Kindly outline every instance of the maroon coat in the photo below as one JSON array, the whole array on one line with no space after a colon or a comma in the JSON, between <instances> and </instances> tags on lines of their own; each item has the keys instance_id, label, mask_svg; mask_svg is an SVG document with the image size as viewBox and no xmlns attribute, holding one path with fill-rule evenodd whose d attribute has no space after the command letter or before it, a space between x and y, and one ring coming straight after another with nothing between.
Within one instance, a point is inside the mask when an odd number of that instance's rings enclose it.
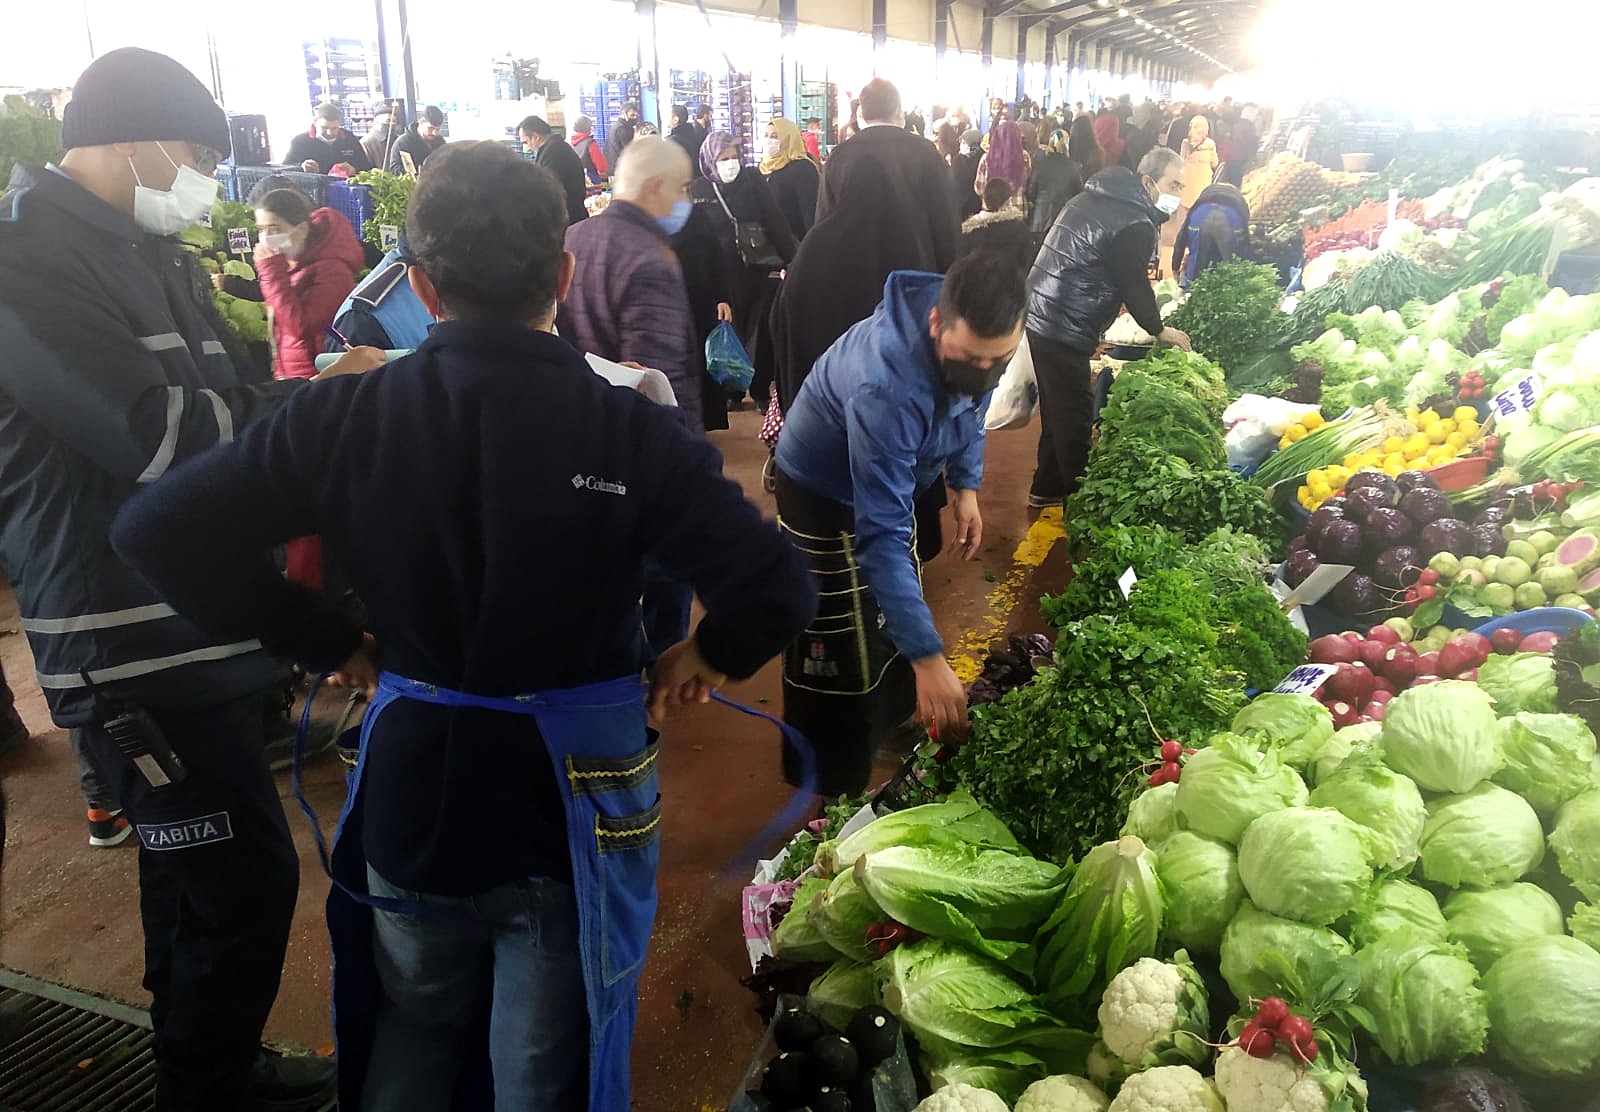
<instances>
[{"instance_id":1,"label":"maroon coat","mask_svg":"<svg viewBox=\"0 0 1600 1112\"><path fill-rule=\"evenodd\" d=\"M281 254L261 259L255 263L264 301L272 314L272 329L276 352L275 378L311 378L315 376L314 358L321 353L338 308L354 288L356 274L364 265L364 252L346 217L326 206L310 213L311 234L302 254L293 260Z\"/></svg>"},{"instance_id":2,"label":"maroon coat","mask_svg":"<svg viewBox=\"0 0 1600 1112\"><path fill-rule=\"evenodd\" d=\"M634 362L663 371L668 377L688 428L702 432L700 364L694 357L695 335L684 277L667 235L650 215L631 203L615 200L599 216L568 227L564 245L576 258L576 271L566 299L558 309L558 332L581 353L591 353L616 362Z\"/></svg>"}]
</instances>

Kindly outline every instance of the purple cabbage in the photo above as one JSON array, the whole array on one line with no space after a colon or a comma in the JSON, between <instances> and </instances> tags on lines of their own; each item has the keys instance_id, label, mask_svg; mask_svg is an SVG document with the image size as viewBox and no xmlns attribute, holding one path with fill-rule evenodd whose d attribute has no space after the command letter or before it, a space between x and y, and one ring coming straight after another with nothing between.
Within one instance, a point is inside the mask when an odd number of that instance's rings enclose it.
<instances>
[{"instance_id":1,"label":"purple cabbage","mask_svg":"<svg viewBox=\"0 0 1600 1112\"><path fill-rule=\"evenodd\" d=\"M1347 482L1345 489L1347 497L1361 489L1374 489L1382 492L1384 504L1392 506L1397 504L1400 498L1401 492L1395 480L1383 472L1372 470L1357 471Z\"/></svg>"},{"instance_id":2,"label":"purple cabbage","mask_svg":"<svg viewBox=\"0 0 1600 1112\"><path fill-rule=\"evenodd\" d=\"M1440 489L1437 480L1428 472L1420 470L1408 470L1395 477L1395 483L1403 495L1415 489Z\"/></svg>"},{"instance_id":3,"label":"purple cabbage","mask_svg":"<svg viewBox=\"0 0 1600 1112\"><path fill-rule=\"evenodd\" d=\"M1498 527L1511 519L1511 507L1509 502L1498 502L1483 509L1473 519L1472 525L1492 525Z\"/></svg>"},{"instance_id":4,"label":"purple cabbage","mask_svg":"<svg viewBox=\"0 0 1600 1112\"><path fill-rule=\"evenodd\" d=\"M1384 550L1375 561L1372 576L1374 582L1383 587L1394 589L1409 587L1420 575L1421 569L1418 563L1416 547L1402 544Z\"/></svg>"},{"instance_id":5,"label":"purple cabbage","mask_svg":"<svg viewBox=\"0 0 1600 1112\"><path fill-rule=\"evenodd\" d=\"M1363 573L1351 572L1329 594L1329 600L1334 609L1347 616L1360 617L1372 617L1387 609L1386 600L1371 578Z\"/></svg>"},{"instance_id":6,"label":"purple cabbage","mask_svg":"<svg viewBox=\"0 0 1600 1112\"><path fill-rule=\"evenodd\" d=\"M1391 507L1380 507L1370 511L1364 529L1365 540L1372 550L1381 551L1410 541L1414 534L1414 526L1411 520L1399 510Z\"/></svg>"},{"instance_id":7,"label":"purple cabbage","mask_svg":"<svg viewBox=\"0 0 1600 1112\"><path fill-rule=\"evenodd\" d=\"M1310 548L1306 535L1301 535L1291 539L1287 547L1287 552L1290 554L1300 551L1307 550Z\"/></svg>"},{"instance_id":8,"label":"purple cabbage","mask_svg":"<svg viewBox=\"0 0 1600 1112\"><path fill-rule=\"evenodd\" d=\"M1291 553L1283 563L1280 569L1281 576L1285 584L1292 588L1299 586L1321 565L1317 555L1309 549L1303 549Z\"/></svg>"},{"instance_id":9,"label":"purple cabbage","mask_svg":"<svg viewBox=\"0 0 1600 1112\"><path fill-rule=\"evenodd\" d=\"M1435 488L1419 487L1407 493L1401 500L1399 507L1403 513L1420 527L1441 519L1451 518L1454 511L1448 496Z\"/></svg>"},{"instance_id":10,"label":"purple cabbage","mask_svg":"<svg viewBox=\"0 0 1600 1112\"><path fill-rule=\"evenodd\" d=\"M1348 503L1341 495L1327 500L1310 514L1305 535L1308 543L1314 550L1320 543L1322 532L1331 522L1348 519Z\"/></svg>"},{"instance_id":11,"label":"purple cabbage","mask_svg":"<svg viewBox=\"0 0 1600 1112\"><path fill-rule=\"evenodd\" d=\"M1426 560L1441 552L1447 552L1459 556L1471 554L1472 540L1470 527L1460 519L1446 517L1427 523L1420 532L1417 548Z\"/></svg>"},{"instance_id":12,"label":"purple cabbage","mask_svg":"<svg viewBox=\"0 0 1600 1112\"><path fill-rule=\"evenodd\" d=\"M1504 556L1508 545L1499 525L1491 522L1476 523L1469 529L1470 545L1470 554L1478 557L1495 556Z\"/></svg>"},{"instance_id":13,"label":"purple cabbage","mask_svg":"<svg viewBox=\"0 0 1600 1112\"><path fill-rule=\"evenodd\" d=\"M1362 529L1355 521L1337 520L1332 522L1321 531L1319 542L1315 547L1316 554L1323 563L1354 564L1361 554L1363 537Z\"/></svg>"},{"instance_id":14,"label":"purple cabbage","mask_svg":"<svg viewBox=\"0 0 1600 1112\"><path fill-rule=\"evenodd\" d=\"M1352 491L1347 491L1348 506L1347 515L1352 519L1363 524L1370 520L1372 514L1377 510L1392 507L1395 503L1383 489L1375 486L1364 486Z\"/></svg>"}]
</instances>

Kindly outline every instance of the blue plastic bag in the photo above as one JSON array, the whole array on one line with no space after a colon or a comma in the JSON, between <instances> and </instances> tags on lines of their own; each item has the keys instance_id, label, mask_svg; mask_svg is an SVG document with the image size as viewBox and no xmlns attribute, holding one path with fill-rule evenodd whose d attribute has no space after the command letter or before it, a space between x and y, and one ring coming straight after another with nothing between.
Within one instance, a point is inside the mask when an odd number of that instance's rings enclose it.
<instances>
[{"instance_id":1,"label":"blue plastic bag","mask_svg":"<svg viewBox=\"0 0 1600 1112\"><path fill-rule=\"evenodd\" d=\"M749 388L754 376L753 364L731 322L721 321L708 337L705 346L705 359L708 372L719 384L736 387L742 390Z\"/></svg>"}]
</instances>

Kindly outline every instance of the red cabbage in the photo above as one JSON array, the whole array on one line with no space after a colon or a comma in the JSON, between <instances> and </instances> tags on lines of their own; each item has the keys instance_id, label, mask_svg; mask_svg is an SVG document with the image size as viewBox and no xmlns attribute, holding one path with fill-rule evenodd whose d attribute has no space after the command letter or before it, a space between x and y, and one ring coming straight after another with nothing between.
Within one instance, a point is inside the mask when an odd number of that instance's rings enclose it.
<instances>
[{"instance_id":1,"label":"red cabbage","mask_svg":"<svg viewBox=\"0 0 1600 1112\"><path fill-rule=\"evenodd\" d=\"M1334 609L1347 616L1366 617L1374 616L1387 609L1387 602L1370 577L1362 573L1352 572L1341 581L1330 594L1329 600Z\"/></svg>"},{"instance_id":2,"label":"red cabbage","mask_svg":"<svg viewBox=\"0 0 1600 1112\"><path fill-rule=\"evenodd\" d=\"M1315 553L1308 549L1303 549L1291 553L1281 566L1280 573L1285 584L1292 588L1299 586L1306 579L1321 565Z\"/></svg>"},{"instance_id":3,"label":"red cabbage","mask_svg":"<svg viewBox=\"0 0 1600 1112\"><path fill-rule=\"evenodd\" d=\"M1347 497L1362 489L1376 489L1382 493L1385 504L1392 506L1398 503L1401 492L1395 480L1383 472L1372 470L1357 471L1347 482L1345 489Z\"/></svg>"},{"instance_id":4,"label":"red cabbage","mask_svg":"<svg viewBox=\"0 0 1600 1112\"><path fill-rule=\"evenodd\" d=\"M1401 500L1399 509L1419 526L1441 519L1452 517L1453 508L1447 495L1434 488L1418 487L1407 493Z\"/></svg>"},{"instance_id":5,"label":"red cabbage","mask_svg":"<svg viewBox=\"0 0 1600 1112\"><path fill-rule=\"evenodd\" d=\"M1324 528L1314 550L1322 562L1340 564L1354 564L1361 554L1363 535L1359 524L1348 520L1335 520Z\"/></svg>"},{"instance_id":6,"label":"red cabbage","mask_svg":"<svg viewBox=\"0 0 1600 1112\"><path fill-rule=\"evenodd\" d=\"M1441 552L1448 552L1458 556L1471 554L1472 538L1469 526L1459 519L1446 517L1429 523L1421 530L1417 546L1419 554L1426 560Z\"/></svg>"},{"instance_id":7,"label":"red cabbage","mask_svg":"<svg viewBox=\"0 0 1600 1112\"><path fill-rule=\"evenodd\" d=\"M1408 587L1419 577L1421 569L1418 564L1416 547L1402 544L1387 549L1380 554L1375 562L1372 575L1374 582L1383 587L1397 589Z\"/></svg>"},{"instance_id":8,"label":"red cabbage","mask_svg":"<svg viewBox=\"0 0 1600 1112\"><path fill-rule=\"evenodd\" d=\"M1508 545L1499 525L1491 522L1484 522L1472 525L1469 532L1470 540L1470 554L1478 557L1495 556L1504 556Z\"/></svg>"},{"instance_id":9,"label":"red cabbage","mask_svg":"<svg viewBox=\"0 0 1600 1112\"><path fill-rule=\"evenodd\" d=\"M1440 489L1437 481L1429 472L1418 470L1410 470L1400 473L1395 479L1396 485L1403 495L1415 489Z\"/></svg>"},{"instance_id":10,"label":"red cabbage","mask_svg":"<svg viewBox=\"0 0 1600 1112\"><path fill-rule=\"evenodd\" d=\"M1498 502L1483 509L1473 518L1473 525L1492 525L1497 527L1502 525L1511 518L1511 507L1509 502Z\"/></svg>"},{"instance_id":11,"label":"red cabbage","mask_svg":"<svg viewBox=\"0 0 1600 1112\"><path fill-rule=\"evenodd\" d=\"M1390 507L1380 507L1370 511L1364 529L1365 538L1371 549L1379 551L1410 541L1415 533L1412 521L1397 509Z\"/></svg>"},{"instance_id":12,"label":"red cabbage","mask_svg":"<svg viewBox=\"0 0 1600 1112\"><path fill-rule=\"evenodd\" d=\"M1385 491L1375 486L1366 486L1347 492L1348 509L1346 514L1353 520L1364 523L1370 520L1372 513L1379 509L1388 508L1394 505L1394 500L1390 499Z\"/></svg>"}]
</instances>

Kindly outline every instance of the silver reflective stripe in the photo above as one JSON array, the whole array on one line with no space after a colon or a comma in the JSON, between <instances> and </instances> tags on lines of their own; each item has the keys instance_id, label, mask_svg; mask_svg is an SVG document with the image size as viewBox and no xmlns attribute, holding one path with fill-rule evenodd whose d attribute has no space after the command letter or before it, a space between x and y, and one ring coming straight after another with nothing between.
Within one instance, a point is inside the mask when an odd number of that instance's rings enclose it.
<instances>
[{"instance_id":1,"label":"silver reflective stripe","mask_svg":"<svg viewBox=\"0 0 1600 1112\"><path fill-rule=\"evenodd\" d=\"M203 389L198 392L212 403L218 430L218 439L220 443L230 442L234 436L233 422L231 412L225 400L215 391Z\"/></svg>"},{"instance_id":2,"label":"silver reflective stripe","mask_svg":"<svg viewBox=\"0 0 1600 1112\"><path fill-rule=\"evenodd\" d=\"M143 606L108 612L56 619L23 618L20 623L26 632L57 635L118 627L148 622L175 616L176 612L167 604L150 604Z\"/></svg>"},{"instance_id":3,"label":"silver reflective stripe","mask_svg":"<svg viewBox=\"0 0 1600 1112\"><path fill-rule=\"evenodd\" d=\"M143 676L193 663L223 660L247 654L261 649L260 641L250 641L207 647L165 657L147 659L97 670L90 673L90 678L97 684L114 682ZM82 676L76 674L41 674L37 676L41 687L45 689L62 690L86 687Z\"/></svg>"},{"instance_id":4,"label":"silver reflective stripe","mask_svg":"<svg viewBox=\"0 0 1600 1112\"><path fill-rule=\"evenodd\" d=\"M201 352L202 356L226 354L226 348L220 341L212 340L206 340L201 343Z\"/></svg>"},{"instance_id":5,"label":"silver reflective stripe","mask_svg":"<svg viewBox=\"0 0 1600 1112\"><path fill-rule=\"evenodd\" d=\"M148 351L157 352L188 347L184 339L178 332L170 332L140 338L140 342Z\"/></svg>"},{"instance_id":6,"label":"silver reflective stripe","mask_svg":"<svg viewBox=\"0 0 1600 1112\"><path fill-rule=\"evenodd\" d=\"M170 466L175 456L179 429L184 407L183 389L178 387L167 387L166 429L162 441L144 472L135 480L140 483L148 483L160 478Z\"/></svg>"}]
</instances>

